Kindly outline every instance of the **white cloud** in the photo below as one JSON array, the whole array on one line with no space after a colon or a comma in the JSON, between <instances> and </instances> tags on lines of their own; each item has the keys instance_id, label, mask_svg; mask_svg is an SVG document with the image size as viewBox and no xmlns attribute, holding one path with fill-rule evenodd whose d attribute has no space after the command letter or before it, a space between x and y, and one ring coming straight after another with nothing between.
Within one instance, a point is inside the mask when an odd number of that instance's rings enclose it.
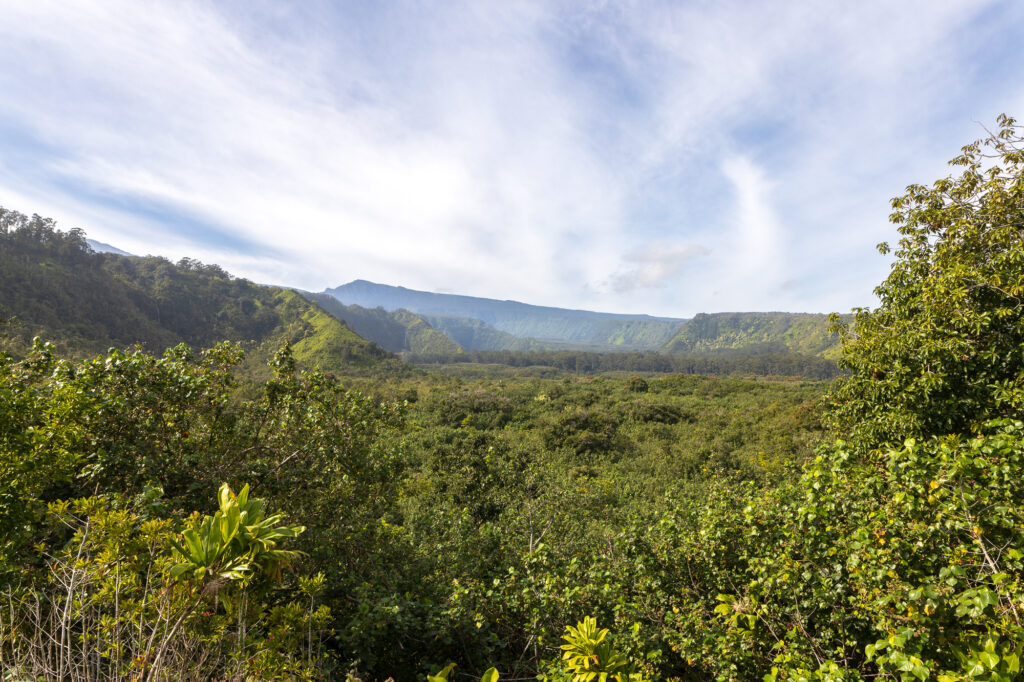
<instances>
[{"instance_id":1,"label":"white cloud","mask_svg":"<svg viewBox=\"0 0 1024 682\"><path fill-rule=\"evenodd\" d=\"M627 294L641 288L659 288L664 286L670 279L681 272L686 263L700 257L710 254L710 250L700 245L682 245L672 246L661 244L653 244L642 250L629 254L624 259L629 265L615 273L609 280L608 285L613 292Z\"/></svg>"},{"instance_id":2,"label":"white cloud","mask_svg":"<svg viewBox=\"0 0 1024 682\"><path fill-rule=\"evenodd\" d=\"M779 274L784 269L783 254L780 247L782 233L771 204L771 198L776 190L767 180L763 171L745 157L732 157L723 162L722 170L734 187L736 212L730 256L741 281L750 288L769 288L776 284Z\"/></svg>"},{"instance_id":3,"label":"white cloud","mask_svg":"<svg viewBox=\"0 0 1024 682\"><path fill-rule=\"evenodd\" d=\"M5 115L31 126L36 136L65 150L66 159L47 169L64 182L164 205L281 252L280 276L305 286L325 285L374 271L376 278L427 286L423 273L439 270L498 296L502 287L496 276L513 265L534 273L532 296L556 289L552 265L558 256L548 238L564 229L606 230L614 223L616 192L602 166L574 134L574 111L531 34L533 17L505 17L514 23L508 32L493 25L490 17L469 17L470 26L457 26L449 49L421 55L414 44L407 60L424 59L422 76L387 84L401 93L384 102L327 104L321 99L330 80L372 82L374 68L359 64L331 63L332 70L297 82L292 71L274 64L276 55L257 53L232 33L230 22L203 6L104 3L69 8L27 3L6 20L8 47L17 62L31 62L33 52L46 51L55 71L47 83L21 83L18 101L8 100ZM464 38L488 29L475 45Z\"/></svg>"},{"instance_id":4,"label":"white cloud","mask_svg":"<svg viewBox=\"0 0 1024 682\"><path fill-rule=\"evenodd\" d=\"M977 133L971 120L991 120L1005 97L1024 102L1024 88L1005 83L974 84L985 59L1019 59L1011 34L1024 23L1024 12L993 2L864 2L837 7L808 2L753 6L748 3L455 3L352 6L240 6L237 13L204 2L6 2L0 15L0 63L17 66L0 70L0 202L21 210L47 212L129 251L195 256L254 279L320 289L356 278L557 305L677 315L722 308L828 310L863 303L885 268L871 246L887 236L887 199L906 184L945 173L942 162ZM1005 35L990 26L973 34L962 27L993 7L1002 12ZM196 235L196 224L216 229L217 235Z\"/></svg>"}]
</instances>

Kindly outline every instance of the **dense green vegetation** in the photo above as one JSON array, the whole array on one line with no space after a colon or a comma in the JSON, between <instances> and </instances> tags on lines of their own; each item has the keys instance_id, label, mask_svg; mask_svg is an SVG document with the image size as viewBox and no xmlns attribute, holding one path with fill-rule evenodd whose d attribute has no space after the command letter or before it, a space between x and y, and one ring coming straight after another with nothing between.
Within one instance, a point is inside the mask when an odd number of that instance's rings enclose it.
<instances>
[{"instance_id":1,"label":"dense green vegetation","mask_svg":"<svg viewBox=\"0 0 1024 682\"><path fill-rule=\"evenodd\" d=\"M333 594L352 594L369 569L362 561L367 547L382 546L381 504L395 497L397 457L381 436L401 420L398 406L372 404L319 372L297 376L291 353L279 351L271 362L272 377L252 400L241 399L233 372L242 357L238 347L225 343L196 356L183 344L156 358L141 351L118 352L76 363L56 359L51 348L38 342L23 362L0 361L0 534L0 576L5 588L5 614L0 630L2 665L9 674L80 679L98 665L104 678L203 679L232 671L305 675L312 663L329 613L311 601L329 578ZM244 480L289 517L311 519L302 534L254 508L240 518L222 492L219 506L226 516L208 521L188 512L209 509L222 481ZM314 574L284 591L279 563L295 558L294 549L324 567L324 577ZM274 548L276 543L295 538L292 548ZM298 489L315 490L317 495L295 495Z\"/></svg>"},{"instance_id":2,"label":"dense green vegetation","mask_svg":"<svg viewBox=\"0 0 1024 682\"><path fill-rule=\"evenodd\" d=\"M839 375L839 369L833 361L815 356L804 356L793 353L741 354L721 354L690 357L674 356L657 353L601 353L574 351L537 351L523 352L501 351L477 351L472 353L450 354L407 354L404 359L414 364L442 371L449 371L456 366L471 364L500 365L538 370L549 368L561 373L586 374L610 372L671 373L711 375L743 374L761 376L784 376L814 379L828 379Z\"/></svg>"},{"instance_id":3,"label":"dense green vegetation","mask_svg":"<svg viewBox=\"0 0 1024 682\"><path fill-rule=\"evenodd\" d=\"M136 349L71 362L39 341L19 360L0 355L0 662L10 678L112 679L419 678L545 679L838 681L871 680L1018 680L1024 648L1024 307L1024 137L1011 120L1002 118L997 135L963 150L960 176L909 189L892 203L900 237L891 274L878 288L879 307L856 311L855 334L838 315L831 330L841 338L844 374L830 383L674 374L511 376L477 380L415 373L356 379L366 392L352 391L335 375L300 368L287 344L271 357L264 377L250 370L237 346L225 342L199 354L182 344L157 357Z\"/></svg>"},{"instance_id":4,"label":"dense green vegetation","mask_svg":"<svg viewBox=\"0 0 1024 682\"><path fill-rule=\"evenodd\" d=\"M79 363L57 360L49 347L38 345L23 362L4 365L5 465L0 522L8 539L3 560L19 604L34 604L63 581L74 556L85 556L99 576L116 564L109 545L159 519L143 544L163 571L180 562L171 543L177 533L199 525L187 512L208 509L222 480L238 490L247 482L269 507L306 526L289 547L304 552L302 565L309 580L324 576L315 604L302 607L304 577L255 588L236 575L225 588L237 593L228 604L205 603L186 614L223 568L185 583L134 583L123 602L170 590L168 601L153 606L162 614L185 615L165 665L184 665L195 638L211 640L211 671L238 664L244 652L259 652L259 670L309 671L309 645L282 651L271 645L287 627L309 632L322 652L313 668L325 674L355 665L369 677L408 676L451 659L470 669L534 670L572 614L587 614L586 600L539 602L517 596L536 572L532 564L546 554L552 571L582 553L600 553L619 527L648 510L669 491L701 486L714 475L747 482L780 476L788 463L805 459L818 428L813 406L821 385L672 375L661 378L540 380L467 384L454 379L409 378L393 383L388 400L367 400L319 372L296 375L290 353L277 354L272 364L273 378L256 391L238 382L239 350L226 344L196 357L182 345L158 359L142 352L116 353ZM98 577L74 595L93 606L62 625L69 633L110 616L109 585ZM106 515L117 511L117 527L91 540L67 532L65 499L75 499L75 530L110 523ZM549 634L523 659L521 650L541 631ZM167 637L168 624L155 623L145 634ZM123 570L150 571L155 566L141 559ZM131 672L132 657L105 662ZM127 610L124 619L148 618L145 612ZM237 649L243 621L249 642ZM39 554L29 549L41 543L55 548ZM137 638L127 652L147 652ZM39 624L27 616L22 625L32 630ZM404 411L394 398L413 401ZM213 624L201 614L220 614Z\"/></svg>"}]
</instances>

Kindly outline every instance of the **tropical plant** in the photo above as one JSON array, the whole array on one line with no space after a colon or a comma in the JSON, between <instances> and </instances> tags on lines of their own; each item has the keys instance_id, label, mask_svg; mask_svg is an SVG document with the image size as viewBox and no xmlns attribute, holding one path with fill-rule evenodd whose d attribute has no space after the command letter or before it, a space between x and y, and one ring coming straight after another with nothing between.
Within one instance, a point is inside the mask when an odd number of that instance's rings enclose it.
<instances>
[{"instance_id":1,"label":"tropical plant","mask_svg":"<svg viewBox=\"0 0 1024 682\"><path fill-rule=\"evenodd\" d=\"M432 675L427 674L427 682L448 682L449 676L456 666L456 663L449 663L447 666ZM499 678L499 674L496 668L492 667L485 671L481 678L480 682L497 682Z\"/></svg>"},{"instance_id":2,"label":"tropical plant","mask_svg":"<svg viewBox=\"0 0 1024 682\"><path fill-rule=\"evenodd\" d=\"M607 629L597 627L596 618L586 617L576 626L567 626L563 639L567 642L559 647L563 650L562 659L571 674L571 682L608 682L642 682L642 676L635 672L634 666L623 656L614 650L607 638L609 633Z\"/></svg>"},{"instance_id":3,"label":"tropical plant","mask_svg":"<svg viewBox=\"0 0 1024 682\"><path fill-rule=\"evenodd\" d=\"M331 615L315 604L318 576L299 584L307 603L271 595L258 588L262 577L272 581L274 570L297 556L275 545L298 534L299 528L279 525L280 515L264 517L261 502L232 495L227 487L222 488L221 511L201 519L193 515L185 534L193 540L177 541L174 521L152 517L161 506L161 492L155 488L133 501L109 496L51 503L46 517L47 538L35 546L41 561L5 588L0 616L0 668L33 679L103 680L242 679L282 676L304 678L318 675L324 660L319 640ZM212 547L222 547L221 558L197 566L217 553ZM238 519L234 534L225 518ZM205 537L191 533L197 527L206 529ZM191 557L182 563L183 551Z\"/></svg>"},{"instance_id":4,"label":"tropical plant","mask_svg":"<svg viewBox=\"0 0 1024 682\"><path fill-rule=\"evenodd\" d=\"M276 549L279 542L296 537L306 529L301 526L281 526L282 513L265 517L265 504L259 499L249 499L249 488L246 484L237 495L224 482L218 492L219 510L183 531L181 542L171 541L181 561L170 569L171 575L179 579L184 577L201 581L218 578L225 580L249 580L259 574L279 576L281 564L298 559L299 551Z\"/></svg>"}]
</instances>

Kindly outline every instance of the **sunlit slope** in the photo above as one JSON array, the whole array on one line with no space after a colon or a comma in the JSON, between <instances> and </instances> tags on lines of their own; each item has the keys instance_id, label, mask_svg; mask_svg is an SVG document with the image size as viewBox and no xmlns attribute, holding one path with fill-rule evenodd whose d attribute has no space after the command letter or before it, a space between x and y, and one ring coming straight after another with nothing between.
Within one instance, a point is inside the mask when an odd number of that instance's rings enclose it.
<instances>
[{"instance_id":1,"label":"sunlit slope","mask_svg":"<svg viewBox=\"0 0 1024 682\"><path fill-rule=\"evenodd\" d=\"M682 326L676 335L660 349L664 352L675 354L696 354L729 351L758 352L793 352L808 355L819 355L831 357L838 348L838 337L828 332L828 316L824 314L768 312L764 313L731 313L699 314Z\"/></svg>"}]
</instances>

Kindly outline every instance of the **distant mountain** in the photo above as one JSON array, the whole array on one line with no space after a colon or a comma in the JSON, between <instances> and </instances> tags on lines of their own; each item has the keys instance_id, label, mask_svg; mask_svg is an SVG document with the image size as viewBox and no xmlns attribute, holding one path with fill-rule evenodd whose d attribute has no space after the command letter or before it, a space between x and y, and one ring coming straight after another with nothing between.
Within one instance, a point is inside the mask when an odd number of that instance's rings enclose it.
<instances>
[{"instance_id":1,"label":"distant mountain","mask_svg":"<svg viewBox=\"0 0 1024 682\"><path fill-rule=\"evenodd\" d=\"M129 253L109 244L91 239L86 239L87 244L91 247L94 252L101 253L110 253L125 256L134 256L134 254Z\"/></svg>"},{"instance_id":2,"label":"distant mountain","mask_svg":"<svg viewBox=\"0 0 1024 682\"><path fill-rule=\"evenodd\" d=\"M463 348L444 333L434 328L420 316L405 310L387 311L380 307L371 309L356 305L345 305L330 295L306 292L304 296L344 323L359 336L377 343L387 350L395 353L408 352L420 354L454 354L463 352Z\"/></svg>"},{"instance_id":3,"label":"distant mountain","mask_svg":"<svg viewBox=\"0 0 1024 682\"><path fill-rule=\"evenodd\" d=\"M295 359L306 366L319 365L322 369L347 374L378 374L410 371L397 357L359 336L329 314L292 290L262 286L234 278L218 266L185 259L176 264L162 258L141 258L94 252L80 230L59 231L51 220L24 215L0 208L0 317L0 350L23 351L34 334L56 342L65 354L86 355L104 351L111 346L124 347L142 343L155 353L182 342L199 349L226 340L242 342L247 349L247 363L256 370L286 341L292 344Z\"/></svg>"},{"instance_id":4,"label":"distant mountain","mask_svg":"<svg viewBox=\"0 0 1024 682\"><path fill-rule=\"evenodd\" d=\"M662 352L684 355L730 352L761 353L793 352L808 355L832 356L838 347L838 339L828 332L828 316L824 314L768 312L764 313L733 313L699 314L682 326L676 335L661 348Z\"/></svg>"},{"instance_id":5,"label":"distant mountain","mask_svg":"<svg viewBox=\"0 0 1024 682\"><path fill-rule=\"evenodd\" d=\"M480 321L520 339L533 339L543 346L548 341L559 347L571 347L574 343L586 348L605 347L609 349L654 350L668 342L675 334L684 320L643 315L615 314L532 305L514 301L427 292L357 280L324 292L349 305L355 304L367 308L381 307L389 311L404 309L420 315L465 318Z\"/></svg>"}]
</instances>

